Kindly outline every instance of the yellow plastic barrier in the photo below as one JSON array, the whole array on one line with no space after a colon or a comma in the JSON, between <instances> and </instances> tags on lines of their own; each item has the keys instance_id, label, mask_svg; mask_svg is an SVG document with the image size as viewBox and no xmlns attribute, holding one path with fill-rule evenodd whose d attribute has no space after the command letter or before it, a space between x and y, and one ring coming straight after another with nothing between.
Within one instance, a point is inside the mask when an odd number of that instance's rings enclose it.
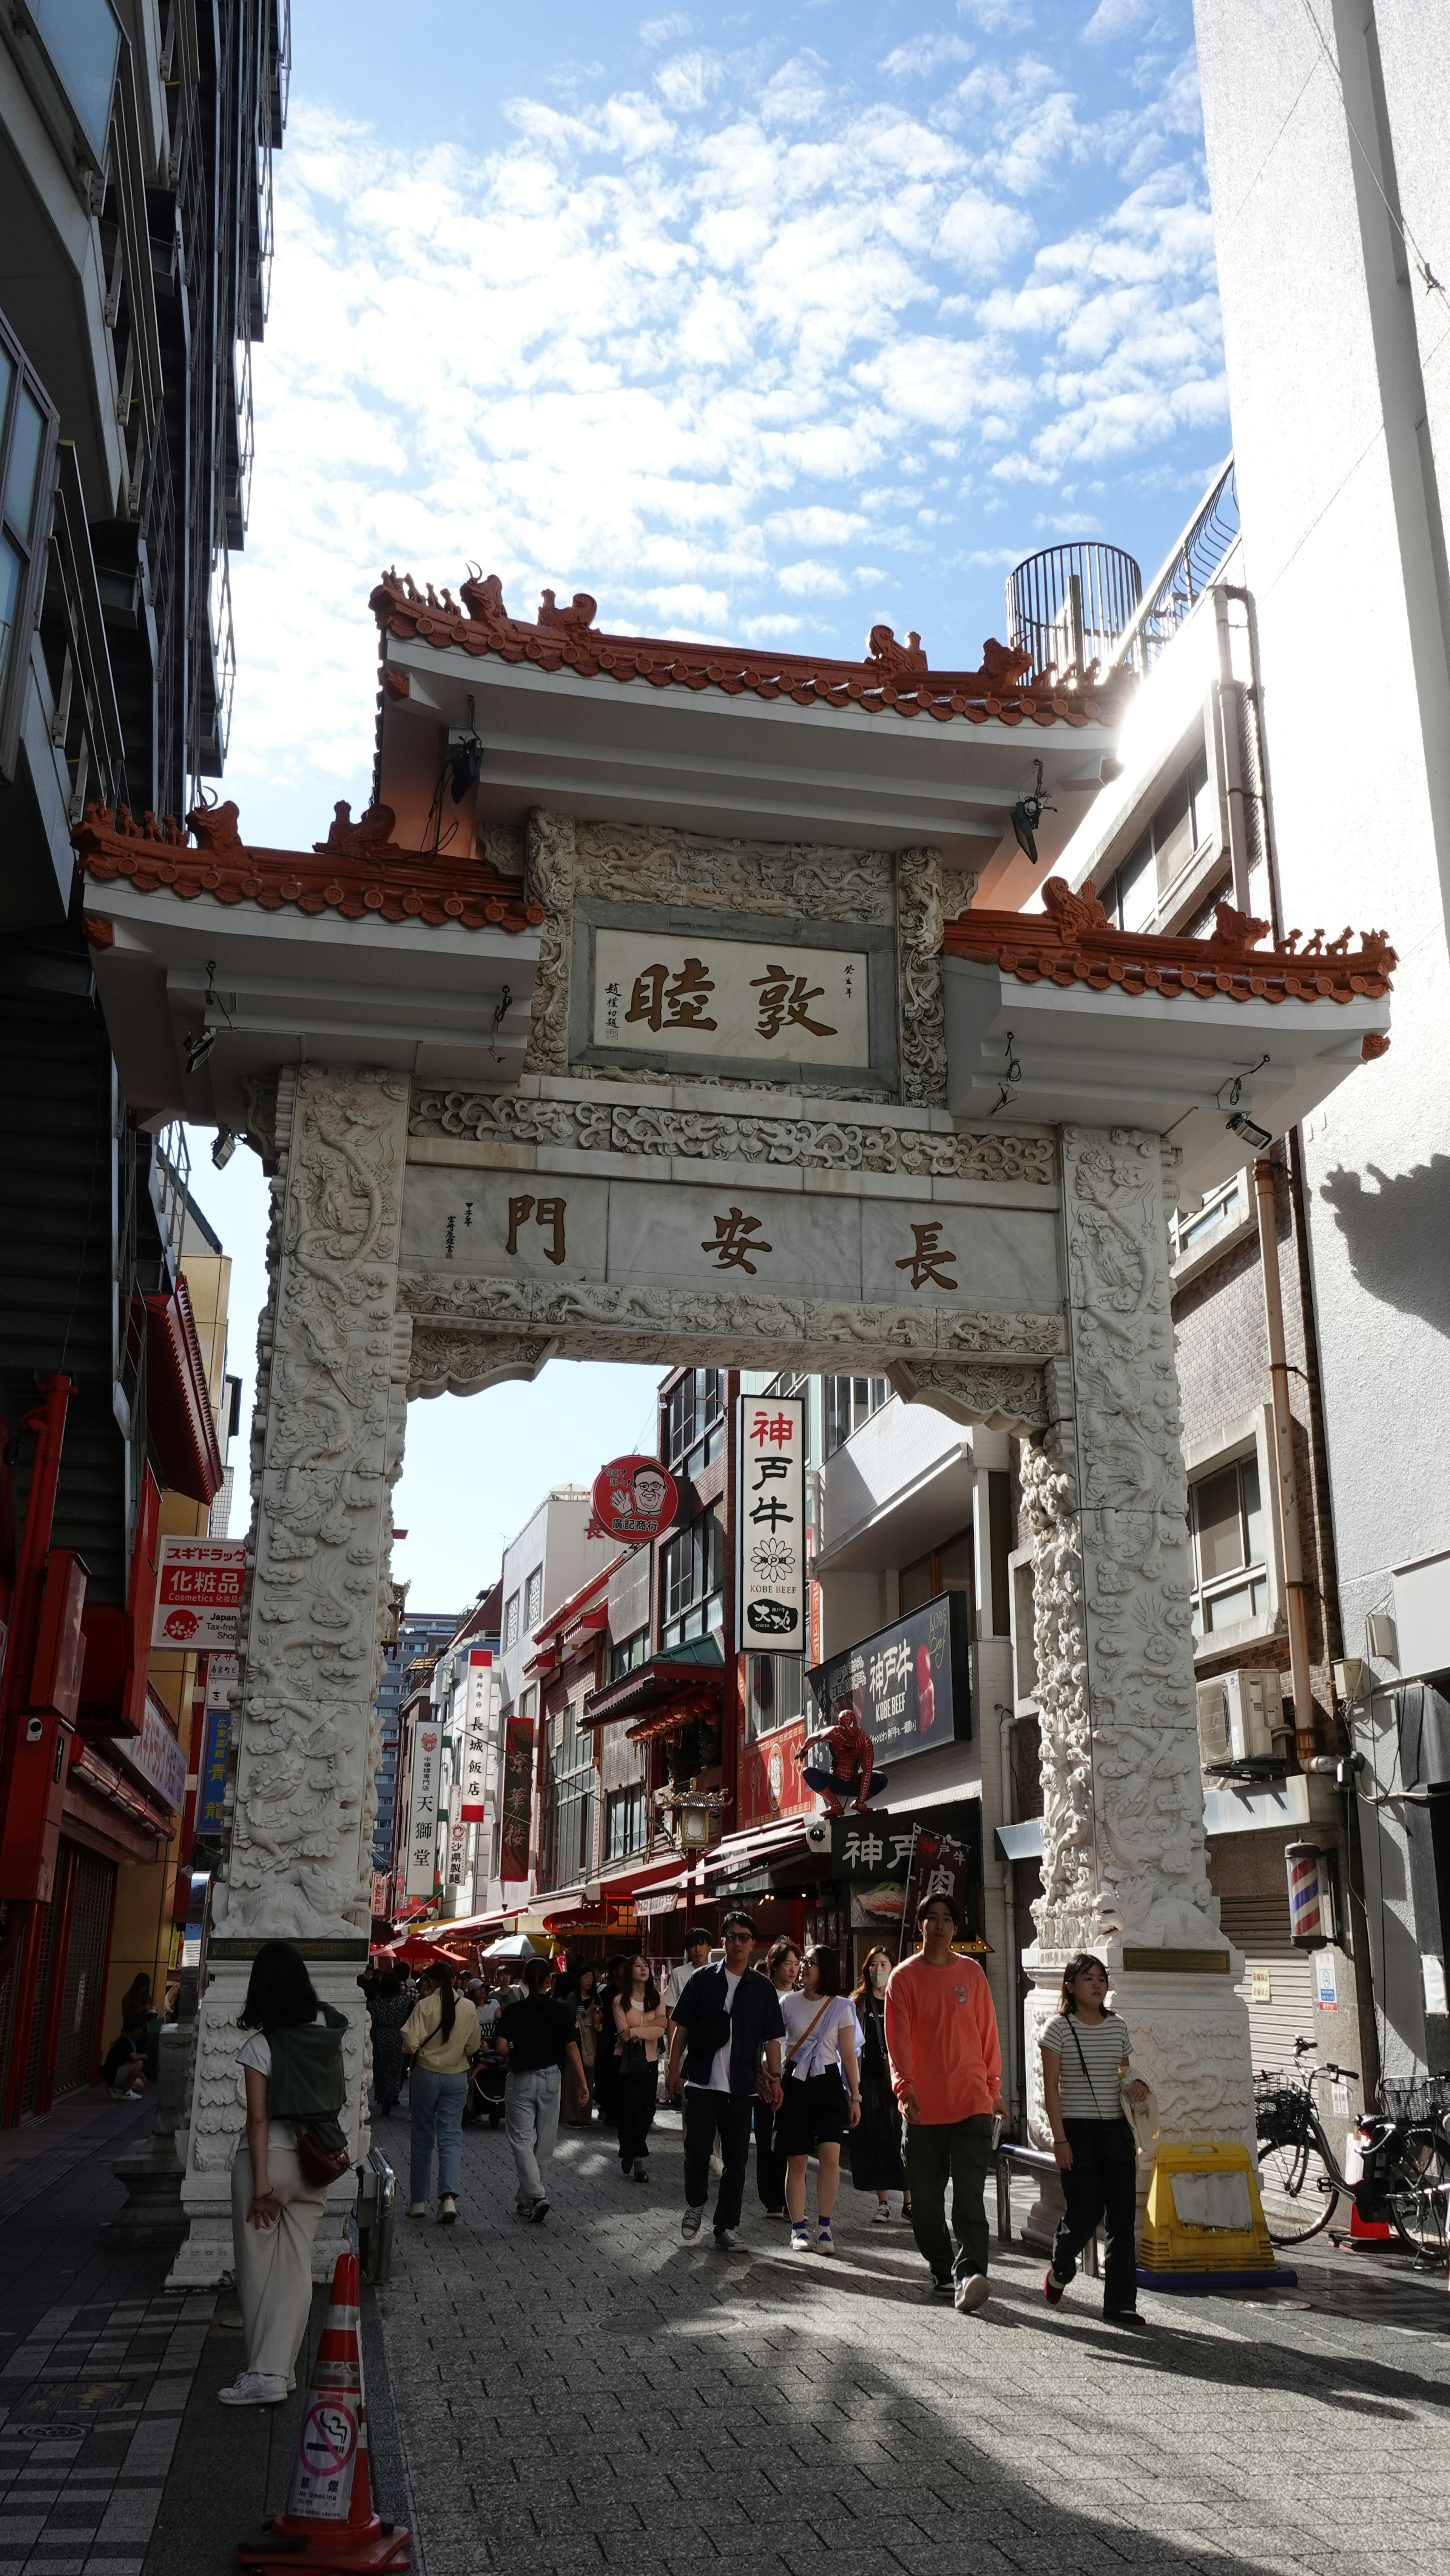
<instances>
[{"instance_id":1,"label":"yellow plastic barrier","mask_svg":"<svg viewBox=\"0 0 1450 2576\"><path fill-rule=\"evenodd\" d=\"M1265 2223L1254 2165L1245 2146L1172 2144L1156 2148L1142 2234L1138 2276L1141 2285L1166 2291L1202 2292L1240 2287L1293 2286L1298 2275L1279 2264Z\"/></svg>"}]
</instances>

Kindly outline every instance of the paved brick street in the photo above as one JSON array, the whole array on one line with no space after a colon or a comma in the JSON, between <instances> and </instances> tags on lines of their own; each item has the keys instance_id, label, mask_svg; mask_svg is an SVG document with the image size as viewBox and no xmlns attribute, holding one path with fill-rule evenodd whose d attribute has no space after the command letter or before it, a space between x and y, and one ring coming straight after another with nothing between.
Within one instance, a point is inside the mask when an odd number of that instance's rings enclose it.
<instances>
[{"instance_id":1,"label":"paved brick street","mask_svg":"<svg viewBox=\"0 0 1450 2576\"><path fill-rule=\"evenodd\" d=\"M453 2232L400 2219L393 2280L379 2298L427 2576L497 2568L516 2576L578 2576L615 2565L639 2576L901 2569L906 2576L1190 2569L1301 2570L1324 2576L1440 2568L1450 2485L1450 2345L1443 2337L1446 2290L1396 2273L1357 2274L1348 2255L1305 2265L1300 2299L1276 2306L1144 2298L1153 2331L1132 2339L1100 2322L1096 2285L1079 2284L1057 2318L1042 2306L1039 2262L1012 2252L994 2268L994 2298L976 2320L922 2301L923 2268L904 2226L870 2227L870 2201L843 2192L837 2258L793 2257L748 2196L743 2249L732 2257L681 2243L678 2122L657 2125L649 2191L621 2180L609 2135L563 2135L554 2167L552 2216L537 2230L514 2221L512 2161L502 2132L467 2139L463 2216ZM379 2135L401 2168L407 2121L396 2115Z\"/></svg>"}]
</instances>

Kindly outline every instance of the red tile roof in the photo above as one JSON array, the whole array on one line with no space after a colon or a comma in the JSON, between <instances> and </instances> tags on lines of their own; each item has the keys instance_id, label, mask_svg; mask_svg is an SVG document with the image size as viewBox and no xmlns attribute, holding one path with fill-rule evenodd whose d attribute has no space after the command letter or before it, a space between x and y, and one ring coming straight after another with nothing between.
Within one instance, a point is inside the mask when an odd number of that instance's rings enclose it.
<instances>
[{"instance_id":1,"label":"red tile roof","mask_svg":"<svg viewBox=\"0 0 1450 2576\"><path fill-rule=\"evenodd\" d=\"M456 602L446 587L441 598L393 569L383 574L369 601L383 634L447 649L591 677L606 674L621 682L641 678L658 687L715 688L732 697L748 691L765 701L787 696L799 704L848 707L949 721L1086 725L1090 721L1114 721L1135 681L1124 671L1099 679L1094 668L1080 681L1059 682L1051 673L1027 684L1031 655L988 640L981 668L972 672L932 672L915 632L902 645L884 624L871 629L866 657L857 662L729 646L611 634L594 626L598 603L582 591L563 609L546 588L535 624L509 616L498 577L469 575ZM384 684L397 698L408 695L408 673L388 668Z\"/></svg>"},{"instance_id":2,"label":"red tile roof","mask_svg":"<svg viewBox=\"0 0 1450 2576\"><path fill-rule=\"evenodd\" d=\"M347 804L339 804L327 840L309 853L245 847L237 830L238 808L230 803L193 809L186 821L197 846L190 847L174 817L134 819L123 805L111 812L93 804L71 836L88 877L101 884L127 879L143 894L164 890L186 901L207 892L223 903L254 902L268 911L291 906L314 916L331 910L352 921L373 917L396 925L414 919L426 925L522 932L543 922L543 906L524 900L522 888L478 860L403 851L392 842L393 810L377 805L354 824Z\"/></svg>"},{"instance_id":3,"label":"red tile roof","mask_svg":"<svg viewBox=\"0 0 1450 2576\"><path fill-rule=\"evenodd\" d=\"M1216 929L1208 939L1152 936L1115 929L1090 884L1075 895L1059 877L1043 886L1043 914L970 910L945 926L945 955L989 959L1027 984L1047 979L1064 986L1080 982L1102 992L1115 985L1128 994L1156 992L1170 999L1182 997L1317 1001L1383 997L1398 958L1383 932L1365 932L1353 950L1349 927L1326 947L1320 930L1302 947L1298 929L1267 949L1260 945L1271 926L1222 903L1216 907ZM1387 1044L1366 1038L1365 1053L1379 1055Z\"/></svg>"}]
</instances>

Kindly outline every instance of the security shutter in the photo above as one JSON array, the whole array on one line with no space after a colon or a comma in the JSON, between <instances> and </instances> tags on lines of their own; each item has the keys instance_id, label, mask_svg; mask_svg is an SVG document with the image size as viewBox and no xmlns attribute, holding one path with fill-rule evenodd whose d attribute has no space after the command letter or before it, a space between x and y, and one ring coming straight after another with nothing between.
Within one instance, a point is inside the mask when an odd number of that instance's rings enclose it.
<instances>
[{"instance_id":1,"label":"security shutter","mask_svg":"<svg viewBox=\"0 0 1450 2576\"><path fill-rule=\"evenodd\" d=\"M57 2040L56 2097L94 2082L99 2051L101 2011L105 1979L106 1953L116 1873L115 1865L86 1850L79 1851L65 1986Z\"/></svg>"},{"instance_id":2,"label":"security shutter","mask_svg":"<svg viewBox=\"0 0 1450 2576\"><path fill-rule=\"evenodd\" d=\"M1286 1896L1276 1895L1220 1899L1220 1928L1245 1958L1246 1976L1239 1990L1249 2007L1252 2061L1255 2072L1295 2069L1294 2042L1297 2036L1316 2037L1316 2016L1310 1955L1295 1948L1290 1937ZM1269 1990L1267 2001L1261 1994L1266 1982ZM1261 1991L1255 1999L1256 1981Z\"/></svg>"}]
</instances>

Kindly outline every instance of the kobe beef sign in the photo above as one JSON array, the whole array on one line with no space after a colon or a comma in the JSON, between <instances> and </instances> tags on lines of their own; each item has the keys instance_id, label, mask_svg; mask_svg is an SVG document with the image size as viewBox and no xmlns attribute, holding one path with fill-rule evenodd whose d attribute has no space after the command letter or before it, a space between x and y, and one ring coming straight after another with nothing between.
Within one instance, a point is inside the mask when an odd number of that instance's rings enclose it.
<instances>
[{"instance_id":1,"label":"kobe beef sign","mask_svg":"<svg viewBox=\"0 0 1450 2576\"><path fill-rule=\"evenodd\" d=\"M736 1403L736 1645L739 1652L803 1654L807 1643L806 1528L804 1488L805 1399L741 1396Z\"/></svg>"}]
</instances>

